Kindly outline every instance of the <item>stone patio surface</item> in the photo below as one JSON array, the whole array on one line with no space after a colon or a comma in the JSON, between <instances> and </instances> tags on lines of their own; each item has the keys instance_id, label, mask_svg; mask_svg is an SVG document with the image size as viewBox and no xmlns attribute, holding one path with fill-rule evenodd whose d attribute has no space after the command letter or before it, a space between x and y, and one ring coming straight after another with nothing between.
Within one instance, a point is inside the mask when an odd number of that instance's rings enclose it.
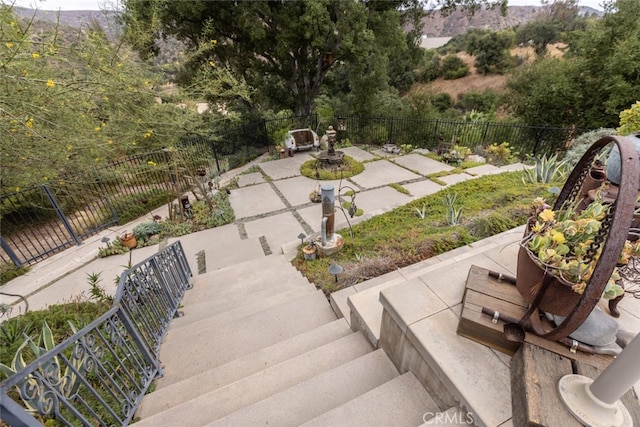
<instances>
[{"instance_id":1,"label":"stone patio surface","mask_svg":"<svg viewBox=\"0 0 640 427\"><path fill-rule=\"evenodd\" d=\"M180 239L194 274L198 271L197 253L206 249L205 268L210 271L235 263L264 256L266 252L294 254L300 233L309 234L319 233L322 216L321 205L310 202L308 194L318 186L317 181L300 175L300 165L318 153L308 150L280 160L269 161L259 160L223 175L220 184L225 185L237 177L239 188L231 190L230 199L236 218L235 223L168 240L168 244ZM100 240L106 237L112 239L154 215L167 216L167 207L160 207L144 217L125 225L110 228L76 246L50 257L31 267L28 273L5 284L0 288L3 292L27 296L31 310L43 308L50 304L67 301L82 294L88 295L87 274L101 272L102 284L108 292L116 290L112 278L121 273L129 263L135 264L158 250L157 246L138 249L127 254L97 259L98 248L105 245ZM364 210L363 216L346 219L342 212L336 211L335 229L339 230L406 203L414 199L441 190L440 185L406 169L415 167L423 175L451 167L415 153L403 156L389 156L385 153L369 152L356 147L348 147L342 151L358 160L366 160L364 172L350 179L330 182L337 192L340 184L350 187L357 192L355 204ZM0 295L0 303L16 303L14 315L24 308L18 297ZM466 174L438 178L450 184L473 176ZM387 186L391 183L399 183L410 192L410 196ZM524 165L503 167L499 170L520 170ZM242 174L246 170L257 165L261 171Z\"/></svg>"}]
</instances>

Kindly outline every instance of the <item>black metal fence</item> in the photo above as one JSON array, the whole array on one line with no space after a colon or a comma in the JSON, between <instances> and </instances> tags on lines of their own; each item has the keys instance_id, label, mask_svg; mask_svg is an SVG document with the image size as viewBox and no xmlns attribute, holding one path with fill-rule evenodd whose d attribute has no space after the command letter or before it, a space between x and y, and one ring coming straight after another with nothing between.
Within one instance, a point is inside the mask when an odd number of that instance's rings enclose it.
<instances>
[{"instance_id":1,"label":"black metal fence","mask_svg":"<svg viewBox=\"0 0 640 427\"><path fill-rule=\"evenodd\" d=\"M326 129L319 129L318 115L308 116L260 120L228 128L209 135L185 136L175 151L163 150L140 154L123 159L81 175L68 177L15 192L0 194L0 206L2 233L0 237L0 264L12 263L18 266L33 264L72 245L81 244L82 240L114 224L123 224L140 217L165 203L169 203L190 187L186 176L197 174L203 179L208 179L246 163L281 142L287 130L299 128L312 128L322 135ZM409 144L416 148L436 149L441 141L452 142L475 150L493 143L509 142L515 152L534 155L564 150L568 141L585 130L563 128L535 127L505 123L473 122L385 117L348 116L334 118L332 124L338 132L338 140L349 139L351 143L378 145L393 143L397 145Z\"/></svg>"},{"instance_id":2,"label":"black metal fence","mask_svg":"<svg viewBox=\"0 0 640 427\"><path fill-rule=\"evenodd\" d=\"M349 116L347 117L334 117L338 140L349 139L350 143L377 145L392 143L399 146L405 144L418 148L437 149L439 142L452 143L467 147L473 151L491 144L507 142L522 156L529 155L535 156L565 150L569 142L576 136L588 130L586 129L545 127L505 123L457 121L434 119L418 119L394 117Z\"/></svg>"},{"instance_id":3,"label":"black metal fence","mask_svg":"<svg viewBox=\"0 0 640 427\"><path fill-rule=\"evenodd\" d=\"M190 286L191 271L180 242L178 241L129 269L121 276L112 308L69 338L0 383L0 411L3 421L12 426L42 426L24 407L30 408L45 419L54 419L56 424L73 425L126 426L132 421L138 406L154 379L162 375L162 366L159 357L159 347L171 321L175 317L183 295ZM22 405L13 399L22 399Z\"/></svg>"}]
</instances>

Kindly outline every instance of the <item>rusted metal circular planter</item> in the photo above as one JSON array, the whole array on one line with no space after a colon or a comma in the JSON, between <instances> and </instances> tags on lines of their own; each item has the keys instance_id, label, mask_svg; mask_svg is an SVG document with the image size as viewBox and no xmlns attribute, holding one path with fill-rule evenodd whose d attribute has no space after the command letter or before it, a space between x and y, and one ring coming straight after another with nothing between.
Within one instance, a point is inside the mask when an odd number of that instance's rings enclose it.
<instances>
[{"instance_id":1,"label":"rusted metal circular planter","mask_svg":"<svg viewBox=\"0 0 640 427\"><path fill-rule=\"evenodd\" d=\"M566 284L535 263L526 249L521 248L519 253L516 286L519 292L531 305L518 325L531 324L536 334L551 340L560 340L565 338L579 327L587 318L599 301L615 267L628 235L633 217L640 171L638 154L633 143L629 138L617 136L606 136L595 142L584 154L568 178L553 208L554 211L561 210L564 205L572 203L579 198L583 183L588 175L596 155L611 143L615 143L620 153L621 165L621 176L619 192L616 199L612 201L609 213L602 223L594 251L601 246L602 252L595 266L591 277L582 295L574 293L568 283ZM564 316L565 320L551 330L543 330L537 320L539 310Z\"/></svg>"}]
</instances>

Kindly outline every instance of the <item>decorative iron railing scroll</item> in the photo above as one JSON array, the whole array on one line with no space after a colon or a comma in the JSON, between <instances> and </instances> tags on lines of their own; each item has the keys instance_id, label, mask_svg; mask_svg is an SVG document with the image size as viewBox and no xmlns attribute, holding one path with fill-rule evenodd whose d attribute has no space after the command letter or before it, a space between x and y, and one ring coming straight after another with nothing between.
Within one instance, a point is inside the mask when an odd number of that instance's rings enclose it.
<instances>
[{"instance_id":1,"label":"decorative iron railing scroll","mask_svg":"<svg viewBox=\"0 0 640 427\"><path fill-rule=\"evenodd\" d=\"M41 425L29 412L11 398L17 395L32 413L38 413L46 418L53 418L66 425L103 426L128 425L134 416L136 409L151 383L162 371L158 355L159 346L186 290L190 287L191 272L181 245L178 241L128 270L122 275L112 308L90 324L23 369L0 384L0 412L3 421L13 426Z\"/></svg>"}]
</instances>

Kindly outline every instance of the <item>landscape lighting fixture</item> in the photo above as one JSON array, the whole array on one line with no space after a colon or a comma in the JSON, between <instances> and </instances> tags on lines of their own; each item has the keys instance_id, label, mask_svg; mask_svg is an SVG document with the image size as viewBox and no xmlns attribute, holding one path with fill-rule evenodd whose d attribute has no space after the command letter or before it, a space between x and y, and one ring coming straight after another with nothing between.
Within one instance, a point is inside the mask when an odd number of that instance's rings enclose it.
<instances>
[{"instance_id":1,"label":"landscape lighting fixture","mask_svg":"<svg viewBox=\"0 0 640 427\"><path fill-rule=\"evenodd\" d=\"M335 281L337 284L338 279L337 275L342 272L344 271L343 267L338 264L334 264L336 263L329 265L329 270L328 270L330 274L334 275Z\"/></svg>"}]
</instances>

